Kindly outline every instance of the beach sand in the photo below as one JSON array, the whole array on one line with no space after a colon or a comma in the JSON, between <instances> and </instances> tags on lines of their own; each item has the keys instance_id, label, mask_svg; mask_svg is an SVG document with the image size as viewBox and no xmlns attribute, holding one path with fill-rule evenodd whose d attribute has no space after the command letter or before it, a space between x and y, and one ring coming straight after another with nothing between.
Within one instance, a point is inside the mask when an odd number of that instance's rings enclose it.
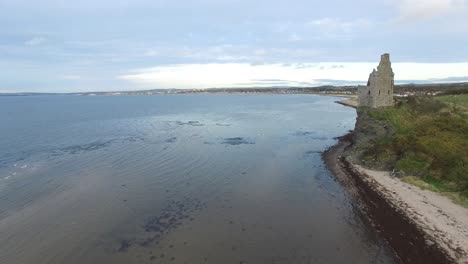
<instances>
[{"instance_id":1,"label":"beach sand","mask_svg":"<svg viewBox=\"0 0 468 264\"><path fill-rule=\"evenodd\" d=\"M336 176L339 181L348 189L350 194L358 200L359 206L368 217L371 225L375 226L384 236L400 258L406 263L468 263L468 209L461 207L442 195L426 190L422 190L417 187L404 182L386 172L370 170L351 163L342 156L345 149L351 145L350 139L352 135L351 133L340 139L339 143L324 153L324 158L329 168Z\"/></svg>"}]
</instances>

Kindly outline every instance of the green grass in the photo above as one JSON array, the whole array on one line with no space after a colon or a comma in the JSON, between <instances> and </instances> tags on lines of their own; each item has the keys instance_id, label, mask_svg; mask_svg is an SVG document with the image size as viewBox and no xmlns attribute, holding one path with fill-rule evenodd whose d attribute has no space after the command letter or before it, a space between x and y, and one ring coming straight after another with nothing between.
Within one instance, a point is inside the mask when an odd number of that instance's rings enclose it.
<instances>
[{"instance_id":1,"label":"green grass","mask_svg":"<svg viewBox=\"0 0 468 264\"><path fill-rule=\"evenodd\" d=\"M457 96L429 97L414 97L400 102L394 107L375 110L367 110L368 114L375 119L383 121L389 124L395 132L389 137L378 140L370 147L366 158L389 164L407 176L413 176L426 184L427 189L435 189L441 192L468 199L468 115L462 108L468 105L468 95L455 95ZM454 107L459 104L461 107Z\"/></svg>"},{"instance_id":2,"label":"green grass","mask_svg":"<svg viewBox=\"0 0 468 264\"><path fill-rule=\"evenodd\" d=\"M437 97L437 99L450 105L454 107L459 107L463 110L468 112L468 94L463 94L459 95L449 95Z\"/></svg>"},{"instance_id":3,"label":"green grass","mask_svg":"<svg viewBox=\"0 0 468 264\"><path fill-rule=\"evenodd\" d=\"M430 181L426 181L423 179L418 177L412 176L406 176L401 178L401 180L405 182L416 186L424 190L428 190L439 193L449 198L456 203L464 207L468 208L468 197L467 197L463 195L459 192L452 192L441 186Z\"/></svg>"}]
</instances>

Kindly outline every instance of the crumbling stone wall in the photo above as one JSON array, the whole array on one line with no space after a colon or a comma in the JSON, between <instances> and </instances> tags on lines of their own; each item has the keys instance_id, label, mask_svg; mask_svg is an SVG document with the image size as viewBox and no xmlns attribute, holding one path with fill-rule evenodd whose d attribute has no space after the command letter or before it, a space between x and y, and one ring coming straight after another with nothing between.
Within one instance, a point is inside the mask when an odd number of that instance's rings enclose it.
<instances>
[{"instance_id":1,"label":"crumbling stone wall","mask_svg":"<svg viewBox=\"0 0 468 264\"><path fill-rule=\"evenodd\" d=\"M393 71L391 67L390 57L388 53L381 55L381 60L379 65L375 71L375 68L371 74L370 73L369 80L367 86L363 87L359 87L358 92L358 106L364 106L374 108L389 106L393 106L394 102L393 98L394 88L394 75Z\"/></svg>"}]
</instances>

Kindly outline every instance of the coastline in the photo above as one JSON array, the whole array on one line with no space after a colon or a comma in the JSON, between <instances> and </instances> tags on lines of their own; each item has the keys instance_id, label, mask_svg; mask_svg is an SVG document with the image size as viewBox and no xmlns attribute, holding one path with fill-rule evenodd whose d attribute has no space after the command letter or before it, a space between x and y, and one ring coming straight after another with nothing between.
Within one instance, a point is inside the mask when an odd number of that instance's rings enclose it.
<instances>
[{"instance_id":1,"label":"coastline","mask_svg":"<svg viewBox=\"0 0 468 264\"><path fill-rule=\"evenodd\" d=\"M355 96L342 96L346 98L347 99L336 101L336 103L353 108L357 108L357 97Z\"/></svg>"},{"instance_id":2,"label":"coastline","mask_svg":"<svg viewBox=\"0 0 468 264\"><path fill-rule=\"evenodd\" d=\"M403 263L468 263L468 213L468 209L456 205L444 196L428 191L422 190L417 187L390 176L389 172L382 172L365 169L347 160L344 154L347 148L352 147L353 131L337 139L338 143L327 150L322 155L327 166L356 202L357 206L366 217L370 224L389 244ZM336 102L345 105L350 106L342 102Z\"/></svg>"}]
</instances>

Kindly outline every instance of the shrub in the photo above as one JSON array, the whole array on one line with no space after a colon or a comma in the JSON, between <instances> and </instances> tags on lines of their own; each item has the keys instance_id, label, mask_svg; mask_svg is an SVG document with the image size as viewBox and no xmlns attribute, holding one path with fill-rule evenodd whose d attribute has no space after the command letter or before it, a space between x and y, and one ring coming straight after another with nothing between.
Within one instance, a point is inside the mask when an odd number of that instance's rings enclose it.
<instances>
[{"instance_id":1,"label":"shrub","mask_svg":"<svg viewBox=\"0 0 468 264\"><path fill-rule=\"evenodd\" d=\"M422 96L420 97L413 97L400 101L395 107L379 109L374 111L369 110L368 114L373 118L388 124L396 131L393 135L376 140L367 149L365 153L369 158L388 164L408 175L418 176L425 181L445 190L458 191L468 198L468 118L465 114L433 97Z\"/></svg>"}]
</instances>

